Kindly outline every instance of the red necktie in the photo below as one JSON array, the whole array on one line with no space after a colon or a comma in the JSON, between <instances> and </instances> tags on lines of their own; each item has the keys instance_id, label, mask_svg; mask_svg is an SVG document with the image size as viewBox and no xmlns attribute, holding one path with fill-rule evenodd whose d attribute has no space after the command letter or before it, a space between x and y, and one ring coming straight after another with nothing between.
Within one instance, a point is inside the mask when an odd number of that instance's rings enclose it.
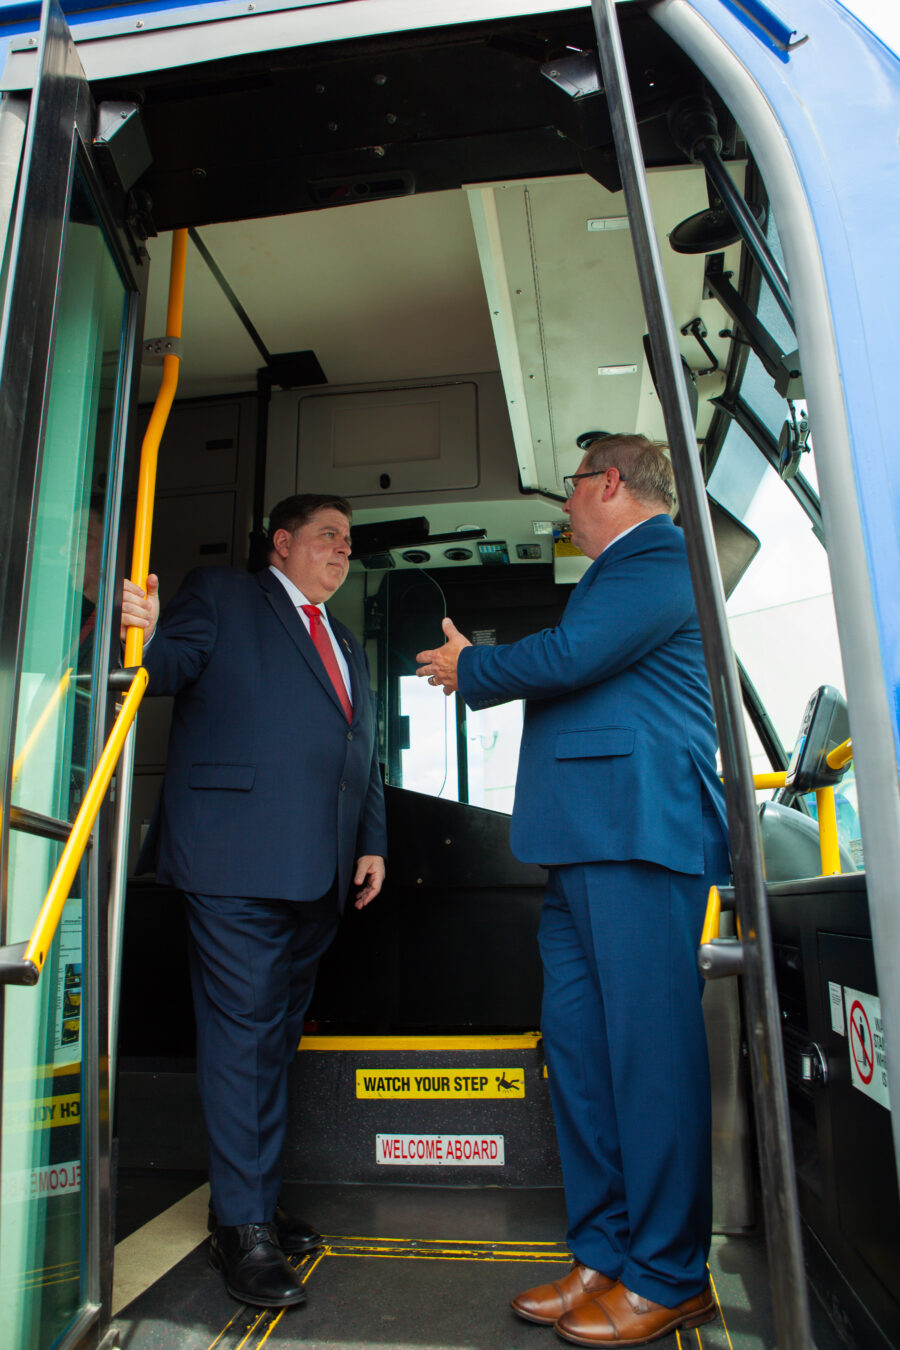
<instances>
[{"instance_id":1,"label":"red necktie","mask_svg":"<svg viewBox=\"0 0 900 1350\"><path fill-rule=\"evenodd\" d=\"M325 630L321 612L315 605L305 604L300 607L310 620L310 635L334 687L348 721L352 721L352 705L336 659L329 635Z\"/></svg>"}]
</instances>

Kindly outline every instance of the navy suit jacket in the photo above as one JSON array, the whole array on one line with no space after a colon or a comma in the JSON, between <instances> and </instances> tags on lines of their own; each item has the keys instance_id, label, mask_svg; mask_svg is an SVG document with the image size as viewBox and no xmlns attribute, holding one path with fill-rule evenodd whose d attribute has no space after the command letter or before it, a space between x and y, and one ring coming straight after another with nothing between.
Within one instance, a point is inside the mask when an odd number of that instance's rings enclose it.
<instances>
[{"instance_id":1,"label":"navy suit jacket","mask_svg":"<svg viewBox=\"0 0 900 1350\"><path fill-rule=\"evenodd\" d=\"M206 566L190 572L166 610L144 656L149 694L175 695L166 774L153 844L158 880L180 889L205 894L307 900L324 895L336 877L342 903L358 856L386 854L383 792L376 751L375 719L366 655L347 627L330 619L350 669L354 717L349 724L310 636L282 584L268 569L255 575Z\"/></svg>"},{"instance_id":2,"label":"navy suit jacket","mask_svg":"<svg viewBox=\"0 0 900 1350\"><path fill-rule=\"evenodd\" d=\"M592 564L571 595L559 625L511 645L465 648L459 656L459 692L474 709L520 697L526 702L511 833L512 850L520 860L550 865L640 859L689 874L704 871L702 813L711 810L718 816L727 839L724 793L716 772L716 736L700 634L683 536L667 515L651 517L606 549Z\"/></svg>"}]
</instances>

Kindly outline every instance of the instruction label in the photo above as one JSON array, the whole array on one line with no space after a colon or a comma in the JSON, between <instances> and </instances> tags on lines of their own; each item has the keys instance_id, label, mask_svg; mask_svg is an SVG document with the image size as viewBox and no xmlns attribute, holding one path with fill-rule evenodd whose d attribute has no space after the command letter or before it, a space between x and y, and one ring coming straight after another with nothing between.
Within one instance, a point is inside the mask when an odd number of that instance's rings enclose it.
<instances>
[{"instance_id":1,"label":"instruction label","mask_svg":"<svg viewBox=\"0 0 900 1350\"><path fill-rule=\"evenodd\" d=\"M60 1126L77 1126L80 1121L80 1093L75 1093L23 1103L11 1103L4 1110L4 1129L13 1132L44 1129Z\"/></svg>"},{"instance_id":2,"label":"instruction label","mask_svg":"<svg viewBox=\"0 0 900 1350\"><path fill-rule=\"evenodd\" d=\"M499 1135L487 1136L437 1134L425 1135L398 1135L376 1134L376 1162L383 1165L472 1166L504 1166L504 1137Z\"/></svg>"},{"instance_id":3,"label":"instruction label","mask_svg":"<svg viewBox=\"0 0 900 1350\"><path fill-rule=\"evenodd\" d=\"M847 1032L850 1055L851 1079L853 1086L889 1110L890 1106L889 1087L880 1001L877 996L844 987Z\"/></svg>"},{"instance_id":4,"label":"instruction label","mask_svg":"<svg viewBox=\"0 0 900 1350\"><path fill-rule=\"evenodd\" d=\"M842 986L834 982L828 982L832 1029L837 1035L845 1036L845 1028Z\"/></svg>"},{"instance_id":5,"label":"instruction label","mask_svg":"<svg viewBox=\"0 0 900 1350\"><path fill-rule=\"evenodd\" d=\"M376 1070L356 1069L356 1095L358 1099L478 1099L491 1100L525 1098L524 1067L499 1069L382 1069Z\"/></svg>"}]
</instances>

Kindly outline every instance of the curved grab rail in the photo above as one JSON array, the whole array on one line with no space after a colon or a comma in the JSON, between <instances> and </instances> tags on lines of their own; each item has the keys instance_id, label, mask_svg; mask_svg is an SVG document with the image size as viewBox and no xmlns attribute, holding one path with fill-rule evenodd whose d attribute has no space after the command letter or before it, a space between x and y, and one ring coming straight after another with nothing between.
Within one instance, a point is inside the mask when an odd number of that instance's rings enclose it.
<instances>
[{"instance_id":1,"label":"curved grab rail","mask_svg":"<svg viewBox=\"0 0 900 1350\"><path fill-rule=\"evenodd\" d=\"M147 581L158 456L161 439L176 392L180 366L180 355L173 353L164 356L162 381L142 444L135 526L131 581L145 590ZM166 338L181 339L188 231L184 228L173 232ZM126 629L125 664L127 668L139 666L142 658L144 639L143 629L133 626Z\"/></svg>"},{"instance_id":2,"label":"curved grab rail","mask_svg":"<svg viewBox=\"0 0 900 1350\"><path fill-rule=\"evenodd\" d=\"M125 741L133 723L148 682L147 670L140 668L134 674L128 692L116 718L72 827L30 938L18 960L9 960L9 950L0 966L1 983L31 985L37 983L64 906Z\"/></svg>"},{"instance_id":3,"label":"curved grab rail","mask_svg":"<svg viewBox=\"0 0 900 1350\"><path fill-rule=\"evenodd\" d=\"M33 985L37 983L64 906L115 769L129 735L148 682L148 673L141 665L145 633L133 625L126 630L125 668L134 675L75 819L29 941L0 950L0 984ZM160 444L177 387L181 356L174 351L164 356L162 381L142 444L131 580L145 589L148 570L157 464ZM166 338L181 339L188 230L180 229L173 232ZM67 691L72 672L67 670L13 767L14 778L60 697Z\"/></svg>"}]
</instances>

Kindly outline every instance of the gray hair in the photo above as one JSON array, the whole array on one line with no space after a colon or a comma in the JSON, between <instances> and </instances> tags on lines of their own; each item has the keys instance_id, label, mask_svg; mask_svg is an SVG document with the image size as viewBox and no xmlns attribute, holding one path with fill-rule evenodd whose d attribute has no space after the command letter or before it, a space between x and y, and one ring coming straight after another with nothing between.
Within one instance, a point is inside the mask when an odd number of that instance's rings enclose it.
<instances>
[{"instance_id":1,"label":"gray hair","mask_svg":"<svg viewBox=\"0 0 900 1350\"><path fill-rule=\"evenodd\" d=\"M584 451L585 459L591 471L601 471L615 466L632 495L644 503L661 506L670 516L677 512L677 499L672 466L666 442L653 441L640 434L613 433L600 436L589 444Z\"/></svg>"}]
</instances>

